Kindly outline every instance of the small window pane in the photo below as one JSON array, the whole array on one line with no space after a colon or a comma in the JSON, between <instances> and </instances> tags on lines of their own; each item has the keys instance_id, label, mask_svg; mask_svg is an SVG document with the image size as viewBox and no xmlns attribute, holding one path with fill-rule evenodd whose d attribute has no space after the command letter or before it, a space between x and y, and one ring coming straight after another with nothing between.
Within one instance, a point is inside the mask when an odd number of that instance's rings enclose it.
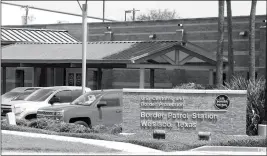
<instances>
[{"instance_id":1,"label":"small window pane","mask_svg":"<svg viewBox=\"0 0 267 156\"><path fill-rule=\"evenodd\" d=\"M60 98L60 103L65 103L72 102L72 100L71 91L69 90L67 91L61 91L57 93L56 94L55 96Z\"/></svg>"},{"instance_id":2,"label":"small window pane","mask_svg":"<svg viewBox=\"0 0 267 156\"><path fill-rule=\"evenodd\" d=\"M76 90L72 91L72 101L73 101L82 95L82 90Z\"/></svg>"},{"instance_id":3,"label":"small window pane","mask_svg":"<svg viewBox=\"0 0 267 156\"><path fill-rule=\"evenodd\" d=\"M102 101L106 101L107 103L107 107L109 107L120 106L119 93L109 93L105 95L104 95L101 100Z\"/></svg>"}]
</instances>

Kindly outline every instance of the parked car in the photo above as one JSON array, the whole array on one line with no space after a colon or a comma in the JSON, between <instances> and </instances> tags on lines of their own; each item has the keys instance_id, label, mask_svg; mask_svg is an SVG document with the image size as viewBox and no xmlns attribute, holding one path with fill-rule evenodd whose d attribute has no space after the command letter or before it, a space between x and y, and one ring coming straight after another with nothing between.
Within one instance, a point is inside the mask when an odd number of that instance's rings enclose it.
<instances>
[{"instance_id":1,"label":"parked car","mask_svg":"<svg viewBox=\"0 0 267 156\"><path fill-rule=\"evenodd\" d=\"M16 117L16 119L26 119L28 120L36 118L37 110L40 108L55 105L69 104L78 97L82 95L82 87L74 86L56 86L54 87L46 87L38 90L23 100L19 100L13 101L10 102L9 107L10 111L14 112ZM86 87L85 91L87 92L91 91L91 89Z\"/></svg>"},{"instance_id":2,"label":"parked car","mask_svg":"<svg viewBox=\"0 0 267 156\"><path fill-rule=\"evenodd\" d=\"M37 118L49 118L55 120L63 121L67 123L73 123L83 125L87 127L91 127L95 125L102 124L107 126L111 126L115 124L119 124L122 123L122 89L113 89L111 90L97 90L86 93L79 97L75 100L69 105L62 105L47 107L40 108L37 113Z\"/></svg>"},{"instance_id":3,"label":"parked car","mask_svg":"<svg viewBox=\"0 0 267 156\"><path fill-rule=\"evenodd\" d=\"M18 87L16 88L15 88L11 90L10 91L5 93L6 94L1 95L1 105L2 103L4 104L8 103L10 101L15 98L22 93L26 92L28 93L32 92L41 88L42 87Z\"/></svg>"}]
</instances>

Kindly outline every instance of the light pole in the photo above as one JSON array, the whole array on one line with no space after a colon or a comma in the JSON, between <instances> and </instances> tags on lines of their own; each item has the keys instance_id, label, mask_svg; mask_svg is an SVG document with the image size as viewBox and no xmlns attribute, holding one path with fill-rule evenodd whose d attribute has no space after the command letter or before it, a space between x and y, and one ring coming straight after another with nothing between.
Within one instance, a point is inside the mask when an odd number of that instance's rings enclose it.
<instances>
[{"instance_id":1,"label":"light pole","mask_svg":"<svg viewBox=\"0 0 267 156\"><path fill-rule=\"evenodd\" d=\"M135 10L135 8L133 8L132 12L133 10L133 21L135 21L135 15L136 11L141 11L139 10Z\"/></svg>"},{"instance_id":2,"label":"light pole","mask_svg":"<svg viewBox=\"0 0 267 156\"><path fill-rule=\"evenodd\" d=\"M103 0L103 21L101 22L105 22L105 0Z\"/></svg>"},{"instance_id":3,"label":"light pole","mask_svg":"<svg viewBox=\"0 0 267 156\"><path fill-rule=\"evenodd\" d=\"M87 0L86 1L86 3L82 5L83 17L82 16L83 28L83 33L82 50L82 91L83 95L85 93L86 81L86 60L87 44Z\"/></svg>"}]
</instances>

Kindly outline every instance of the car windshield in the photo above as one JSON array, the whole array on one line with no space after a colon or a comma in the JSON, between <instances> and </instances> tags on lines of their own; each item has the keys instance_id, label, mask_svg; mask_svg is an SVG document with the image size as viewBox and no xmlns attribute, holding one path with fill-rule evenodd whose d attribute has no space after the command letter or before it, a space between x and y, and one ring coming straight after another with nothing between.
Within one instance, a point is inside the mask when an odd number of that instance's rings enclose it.
<instances>
[{"instance_id":1,"label":"car windshield","mask_svg":"<svg viewBox=\"0 0 267 156\"><path fill-rule=\"evenodd\" d=\"M39 101L44 101L52 94L57 90L51 89L42 89L38 90L31 95L24 99L27 101L36 101L41 102Z\"/></svg>"},{"instance_id":2,"label":"car windshield","mask_svg":"<svg viewBox=\"0 0 267 156\"><path fill-rule=\"evenodd\" d=\"M90 105L100 97L102 95L99 93L94 93L88 92L90 93L85 93L87 94L82 95L75 100L70 104L74 105Z\"/></svg>"},{"instance_id":3,"label":"car windshield","mask_svg":"<svg viewBox=\"0 0 267 156\"><path fill-rule=\"evenodd\" d=\"M31 91L26 91L22 93L21 93L16 97L13 99L12 98L13 101L20 100L25 100L25 98L26 98L35 91L33 90L29 90Z\"/></svg>"},{"instance_id":4,"label":"car windshield","mask_svg":"<svg viewBox=\"0 0 267 156\"><path fill-rule=\"evenodd\" d=\"M22 92L8 92L4 94L0 97L3 99L12 99L20 94Z\"/></svg>"}]
</instances>

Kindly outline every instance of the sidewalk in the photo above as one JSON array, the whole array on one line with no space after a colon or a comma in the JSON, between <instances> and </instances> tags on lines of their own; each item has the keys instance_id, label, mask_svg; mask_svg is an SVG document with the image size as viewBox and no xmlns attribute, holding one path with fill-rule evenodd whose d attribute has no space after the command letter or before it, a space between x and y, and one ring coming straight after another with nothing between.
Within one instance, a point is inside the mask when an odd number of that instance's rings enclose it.
<instances>
[{"instance_id":1,"label":"sidewalk","mask_svg":"<svg viewBox=\"0 0 267 156\"><path fill-rule=\"evenodd\" d=\"M77 142L81 143L94 145L112 149L119 150L123 152L130 153L134 153L137 151L141 153L149 153L153 154L158 152L162 152L162 151L149 148L138 145L134 145L134 144L120 142L110 141L101 140L89 139L80 138L61 136L55 135L51 135L32 133L24 132L12 131L2 130L2 134L6 134L22 136L29 137L38 138L42 138L55 140L62 141Z\"/></svg>"}]
</instances>

